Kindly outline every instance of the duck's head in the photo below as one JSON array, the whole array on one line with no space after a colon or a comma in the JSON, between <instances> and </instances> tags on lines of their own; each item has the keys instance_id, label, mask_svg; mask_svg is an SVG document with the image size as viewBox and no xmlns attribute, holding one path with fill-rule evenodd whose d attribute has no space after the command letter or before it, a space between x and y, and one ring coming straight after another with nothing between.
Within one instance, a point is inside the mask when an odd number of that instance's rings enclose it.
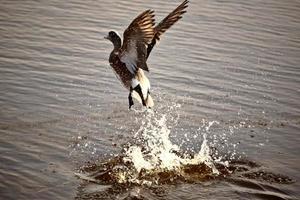
<instances>
[{"instance_id":1,"label":"duck's head","mask_svg":"<svg viewBox=\"0 0 300 200\"><path fill-rule=\"evenodd\" d=\"M121 39L118 33L114 31L110 31L106 37L104 37L104 38L109 40L113 43L115 48L117 47L118 48L122 47L121 46Z\"/></svg>"}]
</instances>

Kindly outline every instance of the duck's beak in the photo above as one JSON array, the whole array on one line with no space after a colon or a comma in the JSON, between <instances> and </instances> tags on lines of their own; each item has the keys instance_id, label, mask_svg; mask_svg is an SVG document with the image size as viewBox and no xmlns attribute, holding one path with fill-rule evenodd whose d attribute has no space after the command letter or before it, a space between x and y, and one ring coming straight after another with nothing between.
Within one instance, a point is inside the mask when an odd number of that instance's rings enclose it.
<instances>
[{"instance_id":1,"label":"duck's beak","mask_svg":"<svg viewBox=\"0 0 300 200\"><path fill-rule=\"evenodd\" d=\"M110 40L110 37L109 36L105 36L104 39L106 39Z\"/></svg>"}]
</instances>

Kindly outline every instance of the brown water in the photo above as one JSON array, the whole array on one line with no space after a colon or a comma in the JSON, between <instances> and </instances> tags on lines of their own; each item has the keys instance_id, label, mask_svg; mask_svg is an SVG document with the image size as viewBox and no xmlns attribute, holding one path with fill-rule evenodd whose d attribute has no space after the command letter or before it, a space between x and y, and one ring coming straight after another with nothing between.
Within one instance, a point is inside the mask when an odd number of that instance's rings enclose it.
<instances>
[{"instance_id":1,"label":"brown water","mask_svg":"<svg viewBox=\"0 0 300 200\"><path fill-rule=\"evenodd\" d=\"M171 183L167 181L160 185L151 187L136 185L115 185L111 182L103 184L87 183L73 174L88 161L113 159L122 151L124 143L131 142L134 134L142 125L141 114L134 111L128 111L127 92L116 79L108 64L108 57L113 46L102 38L112 29L121 33L138 13L149 8L156 10L157 19L161 19L181 2L175 1L77 1L0 1L0 150L0 199L209 199L300 199L300 160L299 156L300 106L300 2L295 0L285 1L266 0L238 1L192 1L184 18L164 35L159 45L155 47L148 62L151 72L148 76L152 84L152 93L157 106L154 110L159 113L168 111L161 108L170 106L170 102L176 102L181 105L173 116L179 116L178 123L170 125L172 142L181 144L181 149L188 151L197 151L202 140L193 136L204 122L219 121L207 134L210 144L226 155L235 154L230 170L241 164L241 169L250 169L254 172L246 177L235 173L229 178L218 178L190 180L181 179ZM261 176L254 171L264 171ZM248 161L239 163L240 158ZM193 172L200 171L196 166Z\"/></svg>"}]
</instances>

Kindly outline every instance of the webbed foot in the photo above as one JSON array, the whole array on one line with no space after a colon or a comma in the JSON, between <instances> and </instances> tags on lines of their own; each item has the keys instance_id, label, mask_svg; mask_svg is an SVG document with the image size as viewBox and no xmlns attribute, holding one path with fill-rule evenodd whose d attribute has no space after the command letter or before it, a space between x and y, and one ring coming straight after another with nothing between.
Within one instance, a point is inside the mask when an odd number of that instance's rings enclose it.
<instances>
[{"instance_id":1,"label":"webbed foot","mask_svg":"<svg viewBox=\"0 0 300 200\"><path fill-rule=\"evenodd\" d=\"M134 105L132 97L132 90L133 90L131 86L129 96L128 95L129 104L129 108L130 110L133 105Z\"/></svg>"}]
</instances>

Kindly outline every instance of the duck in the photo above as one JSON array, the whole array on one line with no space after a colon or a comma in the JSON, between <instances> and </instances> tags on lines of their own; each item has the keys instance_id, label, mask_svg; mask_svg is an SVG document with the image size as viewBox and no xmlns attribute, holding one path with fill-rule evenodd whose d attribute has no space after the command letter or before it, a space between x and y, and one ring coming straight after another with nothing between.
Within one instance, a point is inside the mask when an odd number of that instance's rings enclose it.
<instances>
[{"instance_id":1,"label":"duck","mask_svg":"<svg viewBox=\"0 0 300 200\"><path fill-rule=\"evenodd\" d=\"M125 88L129 91L128 99L129 105L129 110L134 105L133 98L140 102L144 107L151 108L154 106L154 102L150 94L150 82L144 72L145 71L149 72L147 61L152 50L156 43L160 41L162 33L163 34L182 17L188 6L188 0L184 0L181 4L170 13L159 23L155 25L155 16L154 11L150 9L146 10L137 16L129 25L123 33L123 44L119 34L115 31L109 31L108 35L103 38L110 40L113 45L113 49L109 57L109 63L116 75Z\"/></svg>"}]
</instances>

